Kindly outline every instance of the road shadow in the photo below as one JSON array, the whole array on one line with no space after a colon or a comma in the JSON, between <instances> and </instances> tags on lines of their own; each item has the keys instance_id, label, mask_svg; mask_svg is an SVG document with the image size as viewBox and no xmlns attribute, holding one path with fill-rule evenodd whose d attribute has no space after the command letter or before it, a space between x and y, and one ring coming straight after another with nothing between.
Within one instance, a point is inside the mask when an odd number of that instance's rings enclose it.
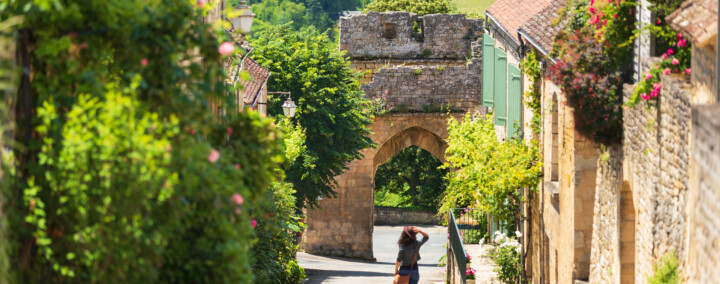
<instances>
[{"instance_id":1,"label":"road shadow","mask_svg":"<svg viewBox=\"0 0 720 284\"><path fill-rule=\"evenodd\" d=\"M375 272L367 271L361 271L339 270L331 270L309 269L304 270L306 274L305 283L310 284L321 283L331 278L340 278L363 277L392 277L395 275L392 273Z\"/></svg>"}]
</instances>

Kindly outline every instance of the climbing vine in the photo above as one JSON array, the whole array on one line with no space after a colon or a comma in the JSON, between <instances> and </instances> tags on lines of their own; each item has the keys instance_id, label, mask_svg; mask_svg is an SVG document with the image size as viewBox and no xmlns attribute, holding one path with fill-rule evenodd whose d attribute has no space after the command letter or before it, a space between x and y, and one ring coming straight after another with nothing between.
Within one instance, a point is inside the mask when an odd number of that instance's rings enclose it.
<instances>
[{"instance_id":1,"label":"climbing vine","mask_svg":"<svg viewBox=\"0 0 720 284\"><path fill-rule=\"evenodd\" d=\"M521 63L521 67L523 71L530 79L532 83L529 91L525 95L525 104L532 109L533 115L530 125L531 129L536 135L540 133L541 127L541 92L539 84L541 80L542 71L541 71L537 53L532 49L525 57Z\"/></svg>"}]
</instances>

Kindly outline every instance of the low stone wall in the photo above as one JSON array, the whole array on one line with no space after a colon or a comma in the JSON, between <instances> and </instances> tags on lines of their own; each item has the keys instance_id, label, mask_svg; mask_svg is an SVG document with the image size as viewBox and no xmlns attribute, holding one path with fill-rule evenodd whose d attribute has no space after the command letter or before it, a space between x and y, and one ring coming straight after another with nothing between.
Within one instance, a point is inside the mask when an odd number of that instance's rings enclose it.
<instances>
[{"instance_id":1,"label":"low stone wall","mask_svg":"<svg viewBox=\"0 0 720 284\"><path fill-rule=\"evenodd\" d=\"M401 208L387 207L380 207L376 206L374 212L374 225L439 225L442 223L442 219L436 216L436 213L429 211L414 211Z\"/></svg>"}]
</instances>

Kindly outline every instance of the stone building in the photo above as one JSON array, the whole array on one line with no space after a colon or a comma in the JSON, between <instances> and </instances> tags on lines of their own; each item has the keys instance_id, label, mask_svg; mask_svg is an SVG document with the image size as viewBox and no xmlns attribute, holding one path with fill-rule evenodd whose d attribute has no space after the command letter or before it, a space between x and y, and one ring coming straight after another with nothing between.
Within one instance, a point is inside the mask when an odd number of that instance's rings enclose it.
<instances>
[{"instance_id":1,"label":"stone building","mask_svg":"<svg viewBox=\"0 0 720 284\"><path fill-rule=\"evenodd\" d=\"M641 105L623 112L623 140L620 146L601 150L595 143L578 135L573 126L572 109L565 105L563 95L557 87L544 79L541 83L543 126L540 136L546 175L538 193L530 196L524 214L527 218L525 225L525 266L528 283L569 283L583 281L594 283L645 283L654 272L661 258L674 253L678 260L680 276L685 283L713 283L720 279L720 274L712 267L720 258L716 243L720 240L720 223L716 221L720 215L719 183L720 164L718 114L716 72L717 1L689 0L667 19L672 27L692 42L692 76L662 75L663 90L657 107L647 109ZM545 10L519 28L521 39L543 56L547 63L552 61L548 56L557 27L547 25L564 1L553 1ZM650 41L636 45L636 70L646 70L656 62ZM632 93L634 86L626 85L625 91L626 100ZM649 15L640 15L642 22L653 17ZM642 5L637 11L646 11Z\"/></svg>"},{"instance_id":2,"label":"stone building","mask_svg":"<svg viewBox=\"0 0 720 284\"><path fill-rule=\"evenodd\" d=\"M365 74L362 87L368 98L383 96L394 107L393 112L377 116L370 128L372 141L378 145L377 149L365 149L362 153L364 157L349 164L347 170L337 178L336 197L319 200L320 208L308 210L306 218L308 226L302 237L301 248L310 253L369 259L373 259L373 242L374 176L377 168L397 153L410 146L420 147L444 162L448 118L462 119L464 113L480 108L482 83L480 76L482 70L476 40L482 36L482 20L468 19L463 15L428 15L421 17L405 12L370 13L359 15L352 15L340 18L340 47L350 58L352 67Z\"/></svg>"}]
</instances>

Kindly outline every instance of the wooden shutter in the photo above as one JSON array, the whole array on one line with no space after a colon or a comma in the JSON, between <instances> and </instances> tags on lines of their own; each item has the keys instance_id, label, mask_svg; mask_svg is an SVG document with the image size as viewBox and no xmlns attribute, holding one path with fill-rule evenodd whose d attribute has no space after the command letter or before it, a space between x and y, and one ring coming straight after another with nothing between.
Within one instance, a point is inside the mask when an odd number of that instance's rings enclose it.
<instances>
[{"instance_id":1,"label":"wooden shutter","mask_svg":"<svg viewBox=\"0 0 720 284\"><path fill-rule=\"evenodd\" d=\"M494 40L491 36L487 34L483 34L482 59L482 106L493 107L494 97L494 75L495 55Z\"/></svg>"},{"instance_id":2,"label":"wooden shutter","mask_svg":"<svg viewBox=\"0 0 720 284\"><path fill-rule=\"evenodd\" d=\"M507 58L506 53L502 50L496 47L495 51L494 82L494 103L495 125L503 126L507 126Z\"/></svg>"},{"instance_id":3,"label":"wooden shutter","mask_svg":"<svg viewBox=\"0 0 720 284\"><path fill-rule=\"evenodd\" d=\"M521 133L522 127L522 85L520 68L511 64L508 67L508 90L507 131L507 135L508 139L514 137L517 133ZM522 139L522 136L517 138Z\"/></svg>"}]
</instances>

